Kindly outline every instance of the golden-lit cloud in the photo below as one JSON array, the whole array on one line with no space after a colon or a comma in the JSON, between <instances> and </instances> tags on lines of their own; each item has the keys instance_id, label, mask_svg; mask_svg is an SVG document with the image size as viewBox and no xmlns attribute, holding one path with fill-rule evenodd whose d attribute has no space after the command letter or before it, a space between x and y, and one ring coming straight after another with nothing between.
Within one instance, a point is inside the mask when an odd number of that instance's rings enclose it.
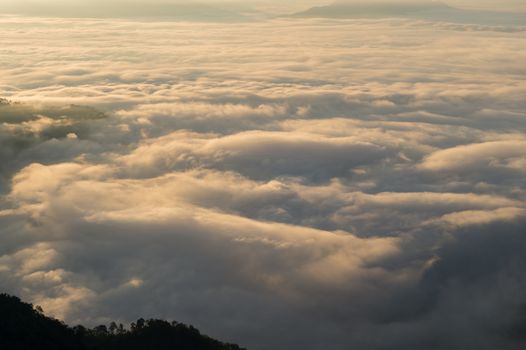
<instances>
[{"instance_id":1,"label":"golden-lit cloud","mask_svg":"<svg viewBox=\"0 0 526 350\"><path fill-rule=\"evenodd\" d=\"M282 18L231 23L7 17L0 22L0 92L13 102L0 101L0 277L2 288L43 306L46 312L70 322L92 325L114 319L127 323L139 317L163 317L192 323L212 335L255 349L425 349L432 343L439 349L511 349L515 344L506 334L517 324L515 311L526 303L521 292L525 284L526 170L525 28L517 25L470 24L387 18L350 20Z\"/></svg>"}]
</instances>

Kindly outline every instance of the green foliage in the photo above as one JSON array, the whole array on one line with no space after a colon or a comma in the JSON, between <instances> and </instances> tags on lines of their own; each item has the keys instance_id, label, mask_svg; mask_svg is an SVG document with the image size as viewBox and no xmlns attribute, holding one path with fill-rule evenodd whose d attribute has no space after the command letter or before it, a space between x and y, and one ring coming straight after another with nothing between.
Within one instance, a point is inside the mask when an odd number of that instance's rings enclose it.
<instances>
[{"instance_id":1,"label":"green foliage","mask_svg":"<svg viewBox=\"0 0 526 350\"><path fill-rule=\"evenodd\" d=\"M67 140L68 136L72 136L81 140L89 139L92 134L92 127L98 122L108 117L102 112L90 107L77 105L57 106L13 102L0 97L0 191L2 191L3 181L7 182L12 174L30 163L51 162L63 159L61 154L47 153L41 160L37 155L41 152L39 148L44 143L52 144L58 140ZM24 152L36 151L36 155L22 157Z\"/></svg>"},{"instance_id":2,"label":"green foliage","mask_svg":"<svg viewBox=\"0 0 526 350\"><path fill-rule=\"evenodd\" d=\"M4 98L0 98L0 122L15 124L36 120L42 117L46 117L55 120L62 120L72 122L76 122L90 120L94 120L106 118L105 114L91 107L71 104L71 105L62 106L44 105L35 105L22 103L12 102Z\"/></svg>"},{"instance_id":3,"label":"green foliage","mask_svg":"<svg viewBox=\"0 0 526 350\"><path fill-rule=\"evenodd\" d=\"M164 320L152 319L145 320L141 318L131 325L131 329L127 330L120 324L113 322L108 326L102 325L89 329L81 325L71 328L59 321L45 316L39 308L23 302L18 298L0 293L0 349L20 350L24 349L55 350L69 349L88 350L133 350L138 349L169 350L243 350L239 346L220 342L202 334L195 328L175 321L170 323Z\"/></svg>"}]
</instances>

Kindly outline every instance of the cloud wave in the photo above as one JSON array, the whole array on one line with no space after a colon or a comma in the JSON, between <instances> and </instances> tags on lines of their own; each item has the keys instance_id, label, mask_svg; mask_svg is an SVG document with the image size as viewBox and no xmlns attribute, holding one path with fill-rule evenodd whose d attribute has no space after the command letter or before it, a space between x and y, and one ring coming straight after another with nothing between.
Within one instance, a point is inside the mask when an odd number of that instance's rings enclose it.
<instances>
[{"instance_id":1,"label":"cloud wave","mask_svg":"<svg viewBox=\"0 0 526 350\"><path fill-rule=\"evenodd\" d=\"M524 31L492 27L390 19L367 20L285 19L235 24L3 17L1 23L0 90L12 103L0 99L0 287L43 306L45 311L73 323L94 324L114 319L127 322L142 316L172 318L192 323L213 336L256 349L517 349L522 346L520 310L524 308L526 201L526 103Z\"/></svg>"}]
</instances>

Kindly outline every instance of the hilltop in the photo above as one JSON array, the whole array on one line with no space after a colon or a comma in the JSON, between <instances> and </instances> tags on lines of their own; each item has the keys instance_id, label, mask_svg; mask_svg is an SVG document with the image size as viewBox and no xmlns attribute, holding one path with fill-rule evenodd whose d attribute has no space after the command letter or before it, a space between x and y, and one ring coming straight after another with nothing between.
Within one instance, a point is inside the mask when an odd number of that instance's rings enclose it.
<instances>
[{"instance_id":1,"label":"hilltop","mask_svg":"<svg viewBox=\"0 0 526 350\"><path fill-rule=\"evenodd\" d=\"M71 327L60 321L45 315L40 307L23 302L19 298L5 294L0 294L0 349L20 350L24 349L53 350L119 350L123 349L130 350L140 349L163 350L175 349L180 350L244 350L237 345L224 343L202 334L196 328L175 321L171 322L155 319L140 319L131 324L131 328L127 329L121 324L113 322L109 325L100 325L91 329L80 325Z\"/></svg>"}]
</instances>

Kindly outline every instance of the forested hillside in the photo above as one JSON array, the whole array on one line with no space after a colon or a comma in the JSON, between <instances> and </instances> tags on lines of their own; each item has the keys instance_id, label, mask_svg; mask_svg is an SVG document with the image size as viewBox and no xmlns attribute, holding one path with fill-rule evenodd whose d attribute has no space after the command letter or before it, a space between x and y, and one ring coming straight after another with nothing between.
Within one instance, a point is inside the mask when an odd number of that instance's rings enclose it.
<instances>
[{"instance_id":1,"label":"forested hillside","mask_svg":"<svg viewBox=\"0 0 526 350\"><path fill-rule=\"evenodd\" d=\"M143 349L162 350L174 349L181 350L242 350L239 346L220 342L202 334L196 328L180 323L154 319L145 320L141 318L132 324L129 330L121 324L117 325L114 321L109 325L100 325L90 329L80 325L71 327L55 319L45 316L40 308L27 303L22 302L19 298L5 294L0 294L0 349L19 350L17 349L60 350L64 349L97 350Z\"/></svg>"}]
</instances>

